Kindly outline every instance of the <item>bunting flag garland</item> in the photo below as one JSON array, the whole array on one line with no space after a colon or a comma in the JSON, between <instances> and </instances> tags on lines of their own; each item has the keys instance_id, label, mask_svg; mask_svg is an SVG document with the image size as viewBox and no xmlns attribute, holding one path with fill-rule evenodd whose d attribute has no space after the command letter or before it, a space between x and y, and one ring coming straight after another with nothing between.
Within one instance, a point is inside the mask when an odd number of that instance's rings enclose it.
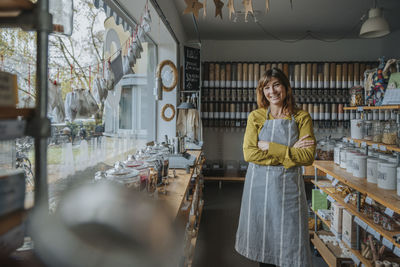
<instances>
[{"instance_id":1,"label":"bunting flag garland","mask_svg":"<svg viewBox=\"0 0 400 267\"><path fill-rule=\"evenodd\" d=\"M193 13L194 17L195 15L196 19L198 19L199 11L202 7L203 9L203 4L199 2L197 1L199 0L185 0L185 2L187 6L183 13L184 14Z\"/></svg>"},{"instance_id":2,"label":"bunting flag garland","mask_svg":"<svg viewBox=\"0 0 400 267\"><path fill-rule=\"evenodd\" d=\"M232 17L232 13L233 15L235 14L234 1L235 0L229 0L228 4L229 14L229 18L231 21Z\"/></svg>"},{"instance_id":3,"label":"bunting flag garland","mask_svg":"<svg viewBox=\"0 0 400 267\"><path fill-rule=\"evenodd\" d=\"M220 0L214 0L214 3L216 8L215 13L215 17L220 16L221 20L222 18L222 9L224 5L224 3Z\"/></svg>"},{"instance_id":4,"label":"bunting flag garland","mask_svg":"<svg viewBox=\"0 0 400 267\"><path fill-rule=\"evenodd\" d=\"M244 6L245 10L245 22L248 22L247 18L249 11L254 17L252 2L252 0L243 0L242 2Z\"/></svg>"}]
</instances>

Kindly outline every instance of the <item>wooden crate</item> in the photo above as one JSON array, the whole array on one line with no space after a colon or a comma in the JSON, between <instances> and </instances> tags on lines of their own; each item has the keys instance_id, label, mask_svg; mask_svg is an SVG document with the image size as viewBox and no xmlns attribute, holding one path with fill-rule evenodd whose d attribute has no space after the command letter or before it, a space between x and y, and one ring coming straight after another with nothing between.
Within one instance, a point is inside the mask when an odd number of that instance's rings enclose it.
<instances>
[{"instance_id":1,"label":"wooden crate","mask_svg":"<svg viewBox=\"0 0 400 267\"><path fill-rule=\"evenodd\" d=\"M316 233L318 234L314 234L314 239L313 237L312 242L325 261L328 265L330 267L338 267L342 266L342 263L347 262L351 262L352 260L353 259L347 258L342 258L339 256L341 250L339 246L327 245L320 239L318 235L322 234L325 235L333 235L332 233L325 231L320 231Z\"/></svg>"}]
</instances>

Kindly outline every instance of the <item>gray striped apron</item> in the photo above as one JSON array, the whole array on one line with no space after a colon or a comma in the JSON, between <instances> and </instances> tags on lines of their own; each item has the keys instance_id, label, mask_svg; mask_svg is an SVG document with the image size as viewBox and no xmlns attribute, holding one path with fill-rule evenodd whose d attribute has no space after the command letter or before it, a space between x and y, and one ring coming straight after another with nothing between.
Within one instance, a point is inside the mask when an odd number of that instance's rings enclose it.
<instances>
[{"instance_id":1,"label":"gray striped apron","mask_svg":"<svg viewBox=\"0 0 400 267\"><path fill-rule=\"evenodd\" d=\"M266 166L250 163L247 171L242 198L238 229L237 231L235 249L242 255L254 261L272 264L283 267L308 267L312 266L309 241L308 220L308 211L303 179L301 175L301 167L293 167L286 170L282 165L276 166ZM260 140L282 144L291 147L298 141L298 128L293 116L289 119L280 119L268 120L269 110L267 110L267 119L257 138Z\"/></svg>"}]
</instances>

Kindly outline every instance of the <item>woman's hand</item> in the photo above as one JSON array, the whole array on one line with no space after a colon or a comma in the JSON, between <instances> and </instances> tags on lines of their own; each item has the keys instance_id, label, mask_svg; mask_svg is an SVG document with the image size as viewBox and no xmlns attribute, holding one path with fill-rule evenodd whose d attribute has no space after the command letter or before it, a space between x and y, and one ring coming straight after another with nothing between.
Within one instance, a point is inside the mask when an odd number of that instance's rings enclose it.
<instances>
[{"instance_id":1,"label":"woman's hand","mask_svg":"<svg viewBox=\"0 0 400 267\"><path fill-rule=\"evenodd\" d=\"M302 137L292 146L295 148L308 148L313 146L314 144L314 140L304 140L309 137L310 137L310 135L306 135Z\"/></svg>"},{"instance_id":2,"label":"woman's hand","mask_svg":"<svg viewBox=\"0 0 400 267\"><path fill-rule=\"evenodd\" d=\"M269 149L269 142L265 141L258 141L258 148L261 150L265 151Z\"/></svg>"}]
</instances>

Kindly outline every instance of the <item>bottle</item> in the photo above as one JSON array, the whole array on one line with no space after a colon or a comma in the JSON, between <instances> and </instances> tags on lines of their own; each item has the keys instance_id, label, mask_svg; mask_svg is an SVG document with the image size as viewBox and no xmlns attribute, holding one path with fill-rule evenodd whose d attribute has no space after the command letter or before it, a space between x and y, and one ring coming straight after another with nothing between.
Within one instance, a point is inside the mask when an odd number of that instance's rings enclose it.
<instances>
[{"instance_id":1,"label":"bottle","mask_svg":"<svg viewBox=\"0 0 400 267\"><path fill-rule=\"evenodd\" d=\"M331 128L331 103L330 103L328 98L325 98L324 100L325 118L325 128Z\"/></svg>"},{"instance_id":2,"label":"bottle","mask_svg":"<svg viewBox=\"0 0 400 267\"><path fill-rule=\"evenodd\" d=\"M341 99L337 100L339 101L338 108L338 127L343 127L344 115L344 108L343 110L344 105Z\"/></svg>"},{"instance_id":3,"label":"bottle","mask_svg":"<svg viewBox=\"0 0 400 267\"><path fill-rule=\"evenodd\" d=\"M350 124L350 114L349 110L344 110L344 116L343 127L346 129L348 129ZM344 102L344 106L344 107L348 107L348 103L346 102ZM344 101L344 99L342 100Z\"/></svg>"},{"instance_id":4,"label":"bottle","mask_svg":"<svg viewBox=\"0 0 400 267\"><path fill-rule=\"evenodd\" d=\"M336 128L338 125L337 120L338 122L338 109L337 98L331 98L331 114L332 128Z\"/></svg>"},{"instance_id":5,"label":"bottle","mask_svg":"<svg viewBox=\"0 0 400 267\"><path fill-rule=\"evenodd\" d=\"M249 106L248 108L249 104L250 103L242 103L241 117L240 120L240 127L245 127L245 126L247 122L247 117L248 117L247 115L250 111Z\"/></svg>"},{"instance_id":6,"label":"bottle","mask_svg":"<svg viewBox=\"0 0 400 267\"><path fill-rule=\"evenodd\" d=\"M325 119L325 107L324 103L323 98L320 98L319 111L319 120L320 118L319 128L326 128L324 127L325 123L324 125Z\"/></svg>"}]
</instances>

